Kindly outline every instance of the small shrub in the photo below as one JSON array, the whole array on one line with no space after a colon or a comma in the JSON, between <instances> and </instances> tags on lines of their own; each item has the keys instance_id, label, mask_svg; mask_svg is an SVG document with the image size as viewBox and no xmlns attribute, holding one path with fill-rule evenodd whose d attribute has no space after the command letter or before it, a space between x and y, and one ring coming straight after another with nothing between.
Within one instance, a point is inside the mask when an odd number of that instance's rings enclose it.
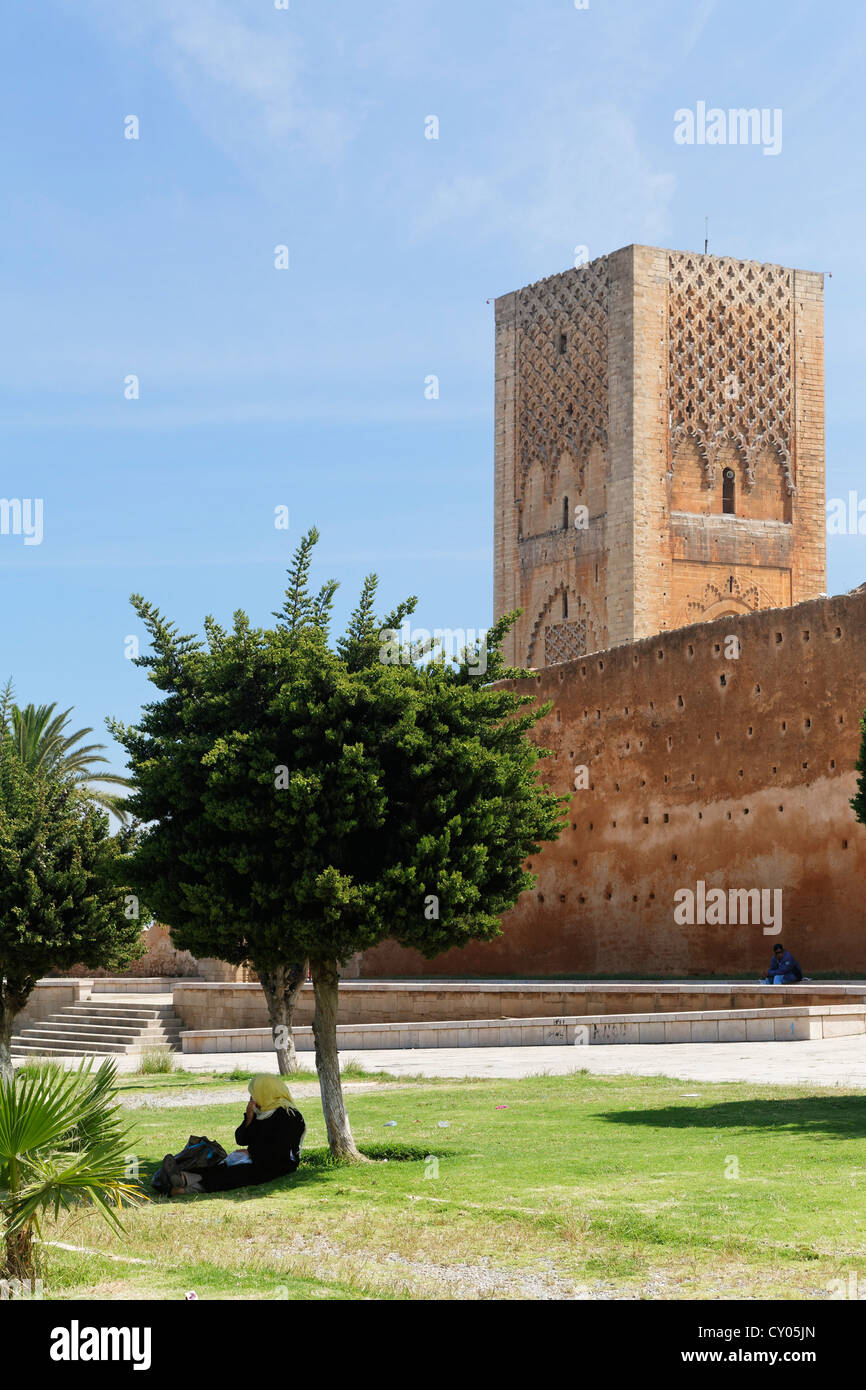
<instances>
[{"instance_id":1,"label":"small shrub","mask_svg":"<svg viewBox=\"0 0 866 1390\"><path fill-rule=\"evenodd\" d=\"M349 1057L340 1065L341 1077L347 1078L358 1077L363 1077L367 1074L362 1064L356 1057Z\"/></svg>"},{"instance_id":2,"label":"small shrub","mask_svg":"<svg viewBox=\"0 0 866 1390\"><path fill-rule=\"evenodd\" d=\"M146 1048L142 1050L139 1070L140 1074L165 1074L173 1072L175 1068L175 1056L171 1049L163 1044Z\"/></svg>"},{"instance_id":3,"label":"small shrub","mask_svg":"<svg viewBox=\"0 0 866 1390\"><path fill-rule=\"evenodd\" d=\"M22 1064L14 1069L17 1078L33 1078L37 1079L51 1073L56 1069L62 1069L56 1061L47 1055L32 1055Z\"/></svg>"}]
</instances>

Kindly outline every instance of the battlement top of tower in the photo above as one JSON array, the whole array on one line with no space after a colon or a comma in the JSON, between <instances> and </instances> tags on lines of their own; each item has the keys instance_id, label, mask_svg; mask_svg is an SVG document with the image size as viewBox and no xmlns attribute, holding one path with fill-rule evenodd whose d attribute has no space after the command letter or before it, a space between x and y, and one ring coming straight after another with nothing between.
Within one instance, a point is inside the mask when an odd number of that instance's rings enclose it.
<instances>
[{"instance_id":1,"label":"battlement top of tower","mask_svg":"<svg viewBox=\"0 0 866 1390\"><path fill-rule=\"evenodd\" d=\"M667 247L660 247L639 243L631 243L625 246L544 277L495 298L497 304L508 299L510 294L539 289L566 276L579 275L592 272L605 262L633 257L638 253L658 254L678 258L684 257L697 262L705 262L708 269L733 265L745 271L750 267L783 271L793 274L814 276L823 285L824 273L786 266L776 262L764 262L746 257L689 250L685 251Z\"/></svg>"}]
</instances>

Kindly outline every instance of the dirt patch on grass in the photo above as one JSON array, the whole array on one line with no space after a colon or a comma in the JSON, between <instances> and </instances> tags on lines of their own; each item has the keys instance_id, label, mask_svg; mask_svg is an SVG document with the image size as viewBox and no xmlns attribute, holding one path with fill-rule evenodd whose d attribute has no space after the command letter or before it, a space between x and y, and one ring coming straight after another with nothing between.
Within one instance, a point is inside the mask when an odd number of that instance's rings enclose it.
<instances>
[{"instance_id":1,"label":"dirt patch on grass","mask_svg":"<svg viewBox=\"0 0 866 1390\"><path fill-rule=\"evenodd\" d=\"M162 1094L140 1095L126 1095L118 1092L118 1101L124 1109L169 1109L204 1106L211 1104L222 1104L247 1103L249 1099L248 1087L236 1086L203 1089L199 1088L181 1089ZM319 1097L319 1084L310 1082L293 1084L289 1082L291 1093L298 1100ZM382 1090L379 1082L343 1082L342 1090L347 1094ZM389 1095L392 1091L412 1089L404 1086L389 1087Z\"/></svg>"}]
</instances>

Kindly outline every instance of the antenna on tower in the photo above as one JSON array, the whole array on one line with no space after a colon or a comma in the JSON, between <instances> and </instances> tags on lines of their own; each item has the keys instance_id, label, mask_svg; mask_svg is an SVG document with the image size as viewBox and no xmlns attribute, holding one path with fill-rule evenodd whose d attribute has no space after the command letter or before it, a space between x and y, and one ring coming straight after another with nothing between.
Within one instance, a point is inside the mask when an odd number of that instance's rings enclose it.
<instances>
[{"instance_id":1,"label":"antenna on tower","mask_svg":"<svg viewBox=\"0 0 866 1390\"><path fill-rule=\"evenodd\" d=\"M704 254L706 255L708 252L708 217L705 217L705 243Z\"/></svg>"}]
</instances>

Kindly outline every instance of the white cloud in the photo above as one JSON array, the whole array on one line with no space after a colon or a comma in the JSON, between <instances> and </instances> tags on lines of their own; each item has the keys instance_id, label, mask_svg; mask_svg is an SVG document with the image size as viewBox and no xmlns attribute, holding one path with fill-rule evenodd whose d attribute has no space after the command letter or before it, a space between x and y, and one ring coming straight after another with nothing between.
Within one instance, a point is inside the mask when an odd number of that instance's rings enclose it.
<instances>
[{"instance_id":1,"label":"white cloud","mask_svg":"<svg viewBox=\"0 0 866 1390\"><path fill-rule=\"evenodd\" d=\"M316 106L308 97L308 66L301 41L291 23L290 13L244 0L228 5L222 0L151 0L137 7L121 6L114 0L78 0L73 12L85 15L118 42L150 55L171 81L199 126L224 152L248 168L257 161L283 158L288 144L306 149L313 157L331 159L340 155L353 132L352 125L338 111Z\"/></svg>"},{"instance_id":2,"label":"white cloud","mask_svg":"<svg viewBox=\"0 0 866 1390\"><path fill-rule=\"evenodd\" d=\"M515 138L503 133L495 148L483 151L484 170L468 171L435 182L426 196L419 190L409 235L422 242L449 228L459 227L463 236L474 241L505 237L533 256L559 266L570 261L575 245L588 245L591 257L610 249L609 242L640 240L652 243L664 238L670 231L672 201L677 183L673 174L657 169L642 147L634 121L620 109L607 104L585 109L562 102L549 103Z\"/></svg>"}]
</instances>

